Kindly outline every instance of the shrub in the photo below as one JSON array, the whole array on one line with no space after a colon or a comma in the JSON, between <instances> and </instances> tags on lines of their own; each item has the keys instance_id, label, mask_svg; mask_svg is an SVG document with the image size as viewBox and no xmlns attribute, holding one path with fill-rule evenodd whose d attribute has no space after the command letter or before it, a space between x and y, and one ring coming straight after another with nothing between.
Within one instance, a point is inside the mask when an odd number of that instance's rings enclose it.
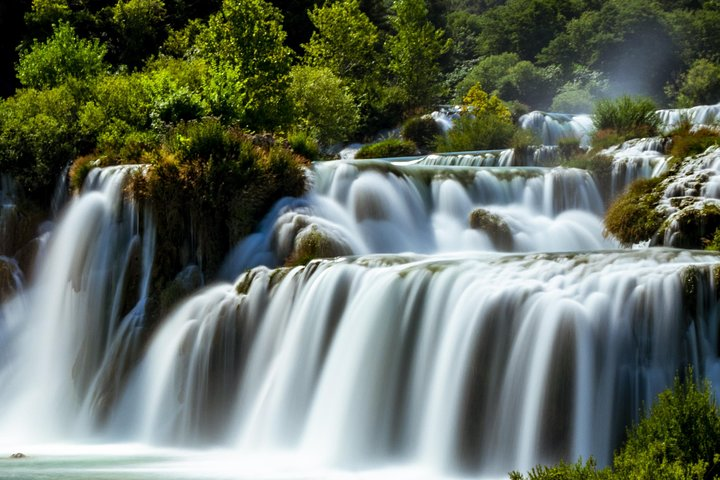
<instances>
[{"instance_id":1,"label":"shrub","mask_svg":"<svg viewBox=\"0 0 720 480\"><path fill-rule=\"evenodd\" d=\"M97 161L98 159L96 154L89 154L77 158L72 164L69 170L68 175L71 189L75 191L80 191L89 172L94 168L99 166Z\"/></svg>"},{"instance_id":2,"label":"shrub","mask_svg":"<svg viewBox=\"0 0 720 480\"><path fill-rule=\"evenodd\" d=\"M292 132L288 137L288 142L293 152L311 161L317 161L320 157L320 152L318 143L316 139L305 132Z\"/></svg>"},{"instance_id":3,"label":"shrub","mask_svg":"<svg viewBox=\"0 0 720 480\"><path fill-rule=\"evenodd\" d=\"M687 369L684 382L676 376L673 388L660 393L656 402L638 424L629 429L625 445L614 455L613 468L598 470L595 461L591 458L584 465L581 459L575 464L560 463L554 466L537 466L528 473L527 480L558 480L612 479L663 480L715 478L720 458L720 419L716 401L709 382L705 381L700 387L694 383L692 370ZM525 476L513 470L509 475L511 480L525 480Z\"/></svg>"},{"instance_id":4,"label":"shrub","mask_svg":"<svg viewBox=\"0 0 720 480\"><path fill-rule=\"evenodd\" d=\"M688 118L684 117L674 129L669 134L672 140L670 154L677 159L681 159L702 153L709 147L720 143L720 134L715 130L710 128L702 127L694 129L692 124Z\"/></svg>"},{"instance_id":5,"label":"shrub","mask_svg":"<svg viewBox=\"0 0 720 480\"><path fill-rule=\"evenodd\" d=\"M417 154L417 147L413 141L391 138L386 140L372 144L363 146L356 154L354 158L361 159L388 158L396 157L409 156Z\"/></svg>"},{"instance_id":6,"label":"shrub","mask_svg":"<svg viewBox=\"0 0 720 480\"><path fill-rule=\"evenodd\" d=\"M403 124L401 133L402 137L415 143L420 150L424 152L432 151L436 147L437 141L437 137L443 133L442 129L432 117L428 116L412 117Z\"/></svg>"},{"instance_id":7,"label":"shrub","mask_svg":"<svg viewBox=\"0 0 720 480\"><path fill-rule=\"evenodd\" d=\"M78 153L79 132L76 114L77 104L68 87L63 86L41 91L32 89L22 90L12 97L0 103L0 170L15 177L24 192L39 200L50 194L58 176L63 169Z\"/></svg>"},{"instance_id":8,"label":"shrub","mask_svg":"<svg viewBox=\"0 0 720 480\"><path fill-rule=\"evenodd\" d=\"M715 398L710 385L707 381L699 388L694 382L692 370L687 370L685 382L676 377L672 389L661 393L647 415L629 432L625 445L615 456L613 464L615 472L622 478L644 479L667 478L702 478L708 468L715 465L717 461L716 454L720 453L720 418Z\"/></svg>"},{"instance_id":9,"label":"shrub","mask_svg":"<svg viewBox=\"0 0 720 480\"><path fill-rule=\"evenodd\" d=\"M601 100L596 103L594 114L594 126L598 132L608 130L615 132L625 140L633 138L653 136L659 133L660 119L656 112L656 106L650 98L623 96L614 100L607 99Z\"/></svg>"},{"instance_id":10,"label":"shrub","mask_svg":"<svg viewBox=\"0 0 720 480\"><path fill-rule=\"evenodd\" d=\"M656 211L655 207L661 195L656 189L662 180L661 176L648 179L641 179L632 183L626 192L621 195L611 204L606 213L604 221L606 234L611 234L626 246L648 240L661 228L664 219L662 215Z\"/></svg>"},{"instance_id":11,"label":"shrub","mask_svg":"<svg viewBox=\"0 0 720 480\"><path fill-rule=\"evenodd\" d=\"M510 111L497 96L486 93L482 88L480 84L474 84L463 99L463 111L477 116L492 115L503 121L510 123L512 122L512 115Z\"/></svg>"},{"instance_id":12,"label":"shrub","mask_svg":"<svg viewBox=\"0 0 720 480\"><path fill-rule=\"evenodd\" d=\"M514 125L494 115L487 114L482 116L463 115L456 121L454 126L445 136L440 138L438 142L438 151L443 152L480 150L508 148L511 144L516 129Z\"/></svg>"},{"instance_id":13,"label":"shrub","mask_svg":"<svg viewBox=\"0 0 720 480\"><path fill-rule=\"evenodd\" d=\"M597 470L597 465L594 459L590 457L585 464L580 458L575 464L570 464L563 461L553 466L548 466L538 465L528 472L527 477L516 471L510 472L509 476L510 480L550 480L591 480L610 479L611 477L609 470Z\"/></svg>"},{"instance_id":14,"label":"shrub","mask_svg":"<svg viewBox=\"0 0 720 480\"><path fill-rule=\"evenodd\" d=\"M200 257L189 259L202 267L211 278L226 252L242 238L252 232L264 215L276 201L285 196L301 196L305 191L305 161L288 150L278 147L261 148L253 144L253 137L235 129L223 126L218 120L209 118L180 125L168 132L158 155L146 175L136 175L131 189L137 198L148 200L150 206L163 213L157 216L158 249L164 252L163 258L157 260L157 280L161 286L174 278L177 266L188 262L188 258L183 257L183 245L194 241L193 249ZM188 230L194 232L192 241L186 238Z\"/></svg>"},{"instance_id":15,"label":"shrub","mask_svg":"<svg viewBox=\"0 0 720 480\"><path fill-rule=\"evenodd\" d=\"M302 66L295 66L291 72L291 81L289 89L289 95L294 104L297 117L298 128L305 130L317 137L320 142L327 145L347 140L357 129L359 122L359 111L354 98L351 94L343 85L341 79L334 74L329 68Z\"/></svg>"},{"instance_id":16,"label":"shrub","mask_svg":"<svg viewBox=\"0 0 720 480\"><path fill-rule=\"evenodd\" d=\"M99 75L108 68L103 59L107 49L96 40L91 41L82 39L76 36L74 29L68 23L60 22L54 29L53 35L44 43L34 42L30 49L21 52L17 68L17 77L24 86L35 88L50 88L58 86L70 78L85 79Z\"/></svg>"}]
</instances>

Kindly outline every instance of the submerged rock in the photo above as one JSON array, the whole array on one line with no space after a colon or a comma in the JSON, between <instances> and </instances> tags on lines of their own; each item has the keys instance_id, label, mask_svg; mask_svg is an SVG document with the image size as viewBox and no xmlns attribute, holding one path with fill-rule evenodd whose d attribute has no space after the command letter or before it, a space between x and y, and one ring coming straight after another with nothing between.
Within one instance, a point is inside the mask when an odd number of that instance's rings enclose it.
<instances>
[{"instance_id":1,"label":"submerged rock","mask_svg":"<svg viewBox=\"0 0 720 480\"><path fill-rule=\"evenodd\" d=\"M469 226L474 229L483 231L490 239L493 243L496 249L502 251L511 251L513 248L513 237L509 226L503 218L484 209L478 208L469 213Z\"/></svg>"},{"instance_id":2,"label":"submerged rock","mask_svg":"<svg viewBox=\"0 0 720 480\"><path fill-rule=\"evenodd\" d=\"M304 229L296 236L293 251L286 260L286 264L291 266L307 264L310 261L317 258L329 258L348 255L352 254L352 250L349 245L341 239L322 229L316 225L311 225Z\"/></svg>"}]
</instances>

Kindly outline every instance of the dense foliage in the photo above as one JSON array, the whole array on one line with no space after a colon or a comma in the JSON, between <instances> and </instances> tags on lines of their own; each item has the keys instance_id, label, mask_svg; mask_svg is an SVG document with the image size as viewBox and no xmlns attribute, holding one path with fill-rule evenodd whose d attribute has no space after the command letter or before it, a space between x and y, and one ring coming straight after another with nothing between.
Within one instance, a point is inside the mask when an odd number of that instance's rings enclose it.
<instances>
[{"instance_id":1,"label":"dense foliage","mask_svg":"<svg viewBox=\"0 0 720 480\"><path fill-rule=\"evenodd\" d=\"M574 464L561 463L554 466L539 466L533 469L525 476L516 471L510 474L511 480L542 480L557 479L578 480L607 479L668 480L716 478L720 456L720 413L711 387L708 381L698 385L694 382L692 370L687 370L684 381L677 377L671 390L664 391L658 397L657 401L635 426L629 429L625 443L615 454L612 466L599 471L592 458L584 464L581 460Z\"/></svg>"}]
</instances>

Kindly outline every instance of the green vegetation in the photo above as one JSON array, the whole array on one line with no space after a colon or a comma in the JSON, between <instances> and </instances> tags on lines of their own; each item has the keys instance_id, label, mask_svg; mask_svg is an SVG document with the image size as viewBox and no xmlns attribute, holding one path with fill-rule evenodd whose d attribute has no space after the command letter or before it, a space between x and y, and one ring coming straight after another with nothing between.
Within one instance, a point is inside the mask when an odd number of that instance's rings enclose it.
<instances>
[{"instance_id":1,"label":"green vegetation","mask_svg":"<svg viewBox=\"0 0 720 480\"><path fill-rule=\"evenodd\" d=\"M670 154L676 159L683 159L687 157L703 153L711 146L720 144L720 133L716 130L709 128L701 128L693 129L690 121L686 118L679 123L669 135L671 142Z\"/></svg>"},{"instance_id":2,"label":"green vegetation","mask_svg":"<svg viewBox=\"0 0 720 480\"><path fill-rule=\"evenodd\" d=\"M153 277L161 283L171 281L176 272L177 265L183 265L182 246L188 231L194 232L195 247L201 252L200 263L209 275L215 272L226 252L243 237L251 233L264 214L279 199L285 196L301 196L305 190L304 159L262 137L253 137L237 129L227 129L215 118L179 124L167 134L161 148L152 156L149 171L135 176L131 190L137 198L148 200L150 206L162 207L162 215L157 215L158 249L164 253L153 264L158 273Z\"/></svg>"},{"instance_id":3,"label":"green vegetation","mask_svg":"<svg viewBox=\"0 0 720 480\"><path fill-rule=\"evenodd\" d=\"M656 112L657 108L655 104L651 99L642 97L636 98L628 96L623 96L614 100L601 100L596 103L593 120L597 133L594 140L599 141L600 145L593 144L597 147L602 147L603 141L609 138L615 144L628 139L654 136L659 132L660 120Z\"/></svg>"},{"instance_id":4,"label":"green vegetation","mask_svg":"<svg viewBox=\"0 0 720 480\"><path fill-rule=\"evenodd\" d=\"M662 194L655 189L662 181L663 177L654 177L654 178L638 180L630 185L627 191L621 195L611 204L606 213L604 221L606 233L611 234L626 246L645 241L650 240L663 224L664 216L657 211L656 206Z\"/></svg>"},{"instance_id":5,"label":"green vegetation","mask_svg":"<svg viewBox=\"0 0 720 480\"><path fill-rule=\"evenodd\" d=\"M373 144L363 146L356 154L354 158L361 159L368 159L387 158L417 155L417 147L413 141L394 138L390 138Z\"/></svg>"},{"instance_id":6,"label":"green vegetation","mask_svg":"<svg viewBox=\"0 0 720 480\"><path fill-rule=\"evenodd\" d=\"M407 120L402 127L401 134L403 138L414 143L421 152L429 152L435 149L438 137L443 133L442 129L432 117L428 116L414 117Z\"/></svg>"},{"instance_id":7,"label":"green vegetation","mask_svg":"<svg viewBox=\"0 0 720 480\"><path fill-rule=\"evenodd\" d=\"M684 380L676 377L672 389L662 392L653 406L643 416L638 424L629 429L625 443L615 454L612 467L598 470L592 458L584 464L580 459L576 464L561 463L552 467L538 466L525 476L517 472L510 473L510 480L589 479L636 479L640 480L671 479L692 479L715 478L720 457L720 413L710 384L706 381L699 386L694 382L692 369L687 369Z\"/></svg>"}]
</instances>

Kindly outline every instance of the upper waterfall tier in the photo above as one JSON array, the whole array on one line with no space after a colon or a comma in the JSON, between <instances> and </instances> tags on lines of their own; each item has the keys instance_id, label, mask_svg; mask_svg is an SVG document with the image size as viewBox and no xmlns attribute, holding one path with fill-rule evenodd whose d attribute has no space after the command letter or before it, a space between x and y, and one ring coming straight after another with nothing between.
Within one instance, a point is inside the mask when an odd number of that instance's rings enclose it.
<instances>
[{"instance_id":1,"label":"upper waterfall tier","mask_svg":"<svg viewBox=\"0 0 720 480\"><path fill-rule=\"evenodd\" d=\"M491 251L558 251L593 250L612 247L614 243L603 238L600 216L603 210L602 201L592 178L586 171L577 169L440 167L406 163L396 164L379 161L336 162L315 163L313 171L313 189L305 198L280 203L264 221L262 231L251 236L229 256L224 277L231 278L246 268L261 264L272 266L280 264L302 245L303 239L314 232L327 240L333 255L406 252L425 253L472 250Z\"/></svg>"}]
</instances>

